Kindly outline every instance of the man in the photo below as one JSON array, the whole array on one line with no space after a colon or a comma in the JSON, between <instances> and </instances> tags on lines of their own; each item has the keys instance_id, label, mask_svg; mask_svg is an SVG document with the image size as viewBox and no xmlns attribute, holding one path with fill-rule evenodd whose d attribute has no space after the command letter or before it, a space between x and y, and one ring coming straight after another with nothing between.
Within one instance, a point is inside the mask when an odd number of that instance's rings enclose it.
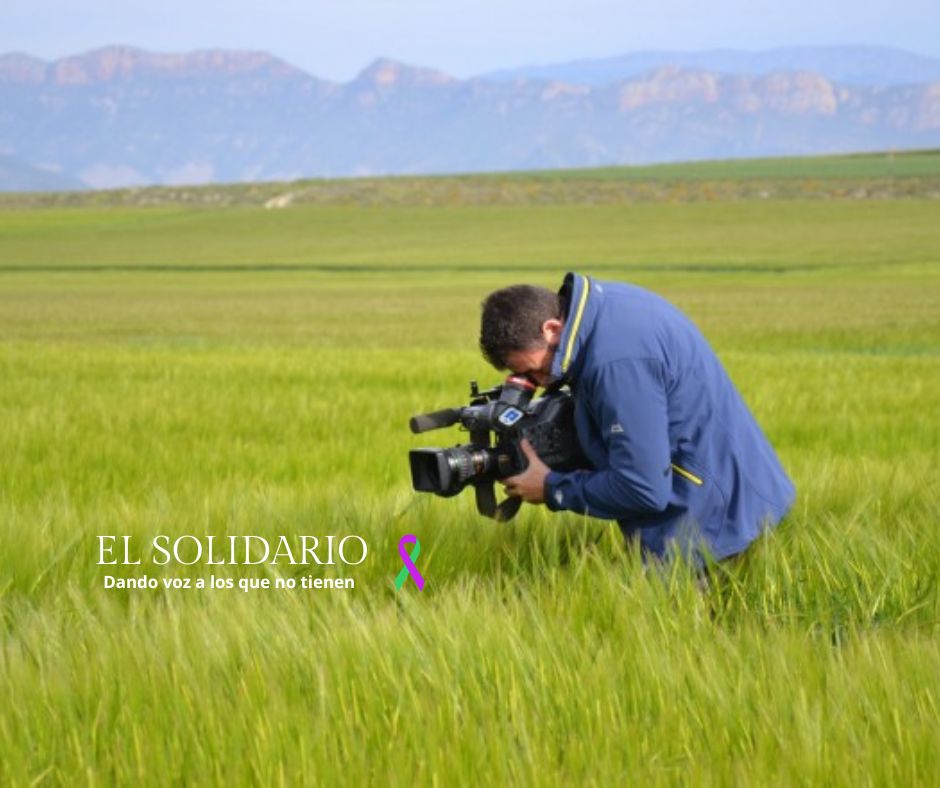
<instances>
[{"instance_id":1,"label":"man","mask_svg":"<svg viewBox=\"0 0 940 788\"><path fill-rule=\"evenodd\" d=\"M638 536L644 552L664 558L678 553L697 563L706 555L717 561L740 553L766 529L778 523L794 502L795 490L773 450L710 346L688 318L662 298L639 287L568 273L559 293L522 284L493 292L483 303L480 344L484 356L497 368L524 375L542 387L561 382L569 384L576 402L575 421L579 441L595 469L556 473L543 464L527 441L522 444L530 464L523 472L504 481L507 493L532 503L618 521L626 539Z\"/></svg>"}]
</instances>

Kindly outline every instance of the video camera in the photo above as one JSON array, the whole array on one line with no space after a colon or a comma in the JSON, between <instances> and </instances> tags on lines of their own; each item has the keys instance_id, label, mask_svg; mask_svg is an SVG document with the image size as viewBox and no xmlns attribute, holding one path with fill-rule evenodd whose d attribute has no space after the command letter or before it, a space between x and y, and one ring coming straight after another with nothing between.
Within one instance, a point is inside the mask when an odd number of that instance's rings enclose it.
<instances>
[{"instance_id":1,"label":"video camera","mask_svg":"<svg viewBox=\"0 0 940 788\"><path fill-rule=\"evenodd\" d=\"M536 385L526 377L511 374L503 384L481 392L475 380L471 382L470 405L414 416L410 421L411 432L417 434L458 424L470 433L470 442L450 448L421 448L410 451L409 456L413 487L418 492L430 492L443 497L455 496L469 484L475 487L477 509L482 515L506 522L514 517L523 502L518 498L508 498L497 505L494 490L494 482L517 474L527 468L528 462L521 448L521 439L527 439L543 462L554 470L565 471L590 467L577 439L574 427L574 401L568 389L554 387L546 391L545 395L533 401Z\"/></svg>"}]
</instances>

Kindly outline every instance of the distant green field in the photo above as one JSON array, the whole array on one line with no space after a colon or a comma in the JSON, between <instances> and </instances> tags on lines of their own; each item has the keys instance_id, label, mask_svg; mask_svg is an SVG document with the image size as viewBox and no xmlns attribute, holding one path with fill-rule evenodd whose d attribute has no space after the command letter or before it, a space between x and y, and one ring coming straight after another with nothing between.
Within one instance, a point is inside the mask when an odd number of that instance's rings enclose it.
<instances>
[{"instance_id":1,"label":"distant green field","mask_svg":"<svg viewBox=\"0 0 940 788\"><path fill-rule=\"evenodd\" d=\"M931 785L940 771L940 481L940 200L909 198L881 200L745 200L558 205L201 207L197 206L0 208L0 707L0 781L7 784L152 782L382 784L736 784ZM409 447L461 440L456 430L414 438L406 429L410 414L462 403L469 379L498 382L475 350L479 302L491 289L522 280L554 286L569 269L649 286L684 308L711 340L797 483L799 502L781 526L703 591L682 568L647 572L609 523L528 508L508 526L480 519L468 494L447 501L411 493L406 458ZM102 567L96 565L96 534L129 535L138 546L158 535L360 534L370 552L361 567L312 569L317 576L354 578L348 591L104 590L105 574L255 579L300 576L302 567ZM393 589L399 536L418 534L427 590Z\"/></svg>"},{"instance_id":2,"label":"distant green field","mask_svg":"<svg viewBox=\"0 0 940 788\"><path fill-rule=\"evenodd\" d=\"M276 208L303 205L366 207L379 206L469 207L480 206L617 205L656 202L673 203L784 200L856 200L940 199L940 150L928 150L824 156L694 162L656 165L522 172L299 180L291 182L216 184L196 187L160 186L119 190L0 195L0 208L35 207L225 207L244 205Z\"/></svg>"},{"instance_id":3,"label":"distant green field","mask_svg":"<svg viewBox=\"0 0 940 788\"><path fill-rule=\"evenodd\" d=\"M522 174L528 176L575 178L589 176L600 178L642 180L649 179L699 180L710 179L732 179L843 178L884 178L940 175L940 150L898 151L822 156L744 159L674 163L642 166L619 166L604 168L562 170L557 173L546 171Z\"/></svg>"}]
</instances>

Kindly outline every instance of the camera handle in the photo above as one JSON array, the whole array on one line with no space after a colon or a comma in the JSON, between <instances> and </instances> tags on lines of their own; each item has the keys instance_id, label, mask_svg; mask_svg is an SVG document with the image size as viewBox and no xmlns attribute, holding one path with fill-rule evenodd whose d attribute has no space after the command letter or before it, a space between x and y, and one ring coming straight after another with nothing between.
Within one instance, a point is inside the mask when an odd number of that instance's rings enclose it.
<instances>
[{"instance_id":1,"label":"camera handle","mask_svg":"<svg viewBox=\"0 0 940 788\"><path fill-rule=\"evenodd\" d=\"M515 516L521 507L522 498L508 497L498 504L496 502L494 486L490 480L486 482L479 482L474 485L477 508L480 514L502 522L507 522Z\"/></svg>"}]
</instances>

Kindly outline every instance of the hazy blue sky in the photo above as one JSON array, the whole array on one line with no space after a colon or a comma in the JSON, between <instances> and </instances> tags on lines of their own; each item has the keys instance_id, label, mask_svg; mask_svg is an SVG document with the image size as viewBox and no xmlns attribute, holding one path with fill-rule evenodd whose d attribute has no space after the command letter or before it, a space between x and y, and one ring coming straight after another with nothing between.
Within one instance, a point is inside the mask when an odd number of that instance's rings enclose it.
<instances>
[{"instance_id":1,"label":"hazy blue sky","mask_svg":"<svg viewBox=\"0 0 940 788\"><path fill-rule=\"evenodd\" d=\"M705 3L688 0L342 0L91 0L0 0L0 52L18 50L49 59L117 42L160 51L182 51L200 48L246 48L267 50L319 76L347 80L381 54L416 64L435 66L461 77L500 67L615 55L640 49L764 48L803 44L882 44L940 57L940 0L711 0Z\"/></svg>"}]
</instances>

